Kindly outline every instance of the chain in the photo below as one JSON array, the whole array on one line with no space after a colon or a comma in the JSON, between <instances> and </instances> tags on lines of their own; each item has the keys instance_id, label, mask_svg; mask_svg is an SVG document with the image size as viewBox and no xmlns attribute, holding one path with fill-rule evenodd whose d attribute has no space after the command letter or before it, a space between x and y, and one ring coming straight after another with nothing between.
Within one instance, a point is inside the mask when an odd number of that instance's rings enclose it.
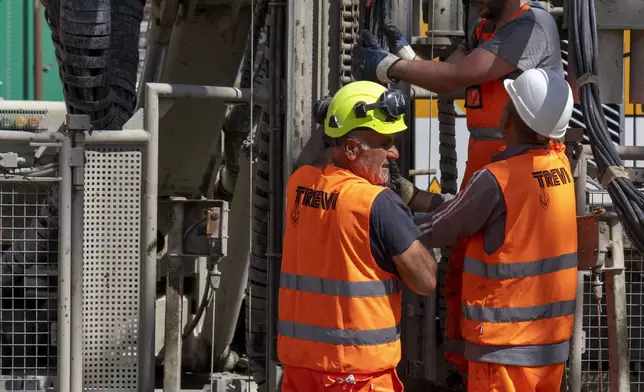
<instances>
[{"instance_id":1,"label":"chain","mask_svg":"<svg viewBox=\"0 0 644 392\"><path fill-rule=\"evenodd\" d=\"M354 81L351 70L351 53L353 45L356 44L360 31L360 23L359 0L342 0L341 19L341 31L340 54L340 68L339 73L340 77L339 86L341 87L353 81Z\"/></svg>"}]
</instances>

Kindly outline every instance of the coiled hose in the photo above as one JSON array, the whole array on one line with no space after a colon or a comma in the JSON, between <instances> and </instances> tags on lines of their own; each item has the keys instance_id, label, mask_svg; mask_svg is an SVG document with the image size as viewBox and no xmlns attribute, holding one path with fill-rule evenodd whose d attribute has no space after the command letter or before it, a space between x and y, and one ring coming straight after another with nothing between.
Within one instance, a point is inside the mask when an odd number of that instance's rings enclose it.
<instances>
[{"instance_id":1,"label":"coiled hose","mask_svg":"<svg viewBox=\"0 0 644 392\"><path fill-rule=\"evenodd\" d=\"M597 63L598 49L598 43L596 25L595 0L580 0L570 2L569 25L572 31L575 53L575 67L574 71L578 81L579 89L579 98L594 159L598 167L600 181L607 172L623 164L611 140L601 103L599 87L597 83L598 67ZM616 177L606 185L602 180L612 200L620 220L629 238L633 244L640 252L644 251L644 196L628 178ZM581 83L582 78L589 82Z\"/></svg>"}]
</instances>

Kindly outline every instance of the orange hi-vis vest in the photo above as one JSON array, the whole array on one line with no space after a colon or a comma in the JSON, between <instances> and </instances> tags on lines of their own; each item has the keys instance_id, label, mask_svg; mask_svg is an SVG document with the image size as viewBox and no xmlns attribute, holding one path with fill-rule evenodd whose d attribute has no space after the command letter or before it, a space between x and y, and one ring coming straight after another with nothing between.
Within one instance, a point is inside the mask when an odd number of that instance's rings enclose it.
<instances>
[{"instance_id":1,"label":"orange hi-vis vest","mask_svg":"<svg viewBox=\"0 0 644 392\"><path fill-rule=\"evenodd\" d=\"M471 139L486 140L502 140L500 124L503 109L508 99L508 95L503 85L502 79L496 79L484 83L478 86L471 86L466 88L465 101L467 124ZM491 39L495 34L495 25L486 19L482 19L476 28L475 33L475 45L477 46ZM526 3L510 20L515 18L530 8L529 3Z\"/></svg>"},{"instance_id":2,"label":"orange hi-vis vest","mask_svg":"<svg viewBox=\"0 0 644 392\"><path fill-rule=\"evenodd\" d=\"M400 329L402 305L401 301L402 285L397 277L380 269L373 257L370 249L369 230L371 206L377 195L386 188L374 185L344 169L329 165L322 169L311 166L304 166L295 171L288 180L284 239L279 292L278 358L285 365L329 372L356 373L368 373L397 367L401 358Z\"/></svg>"},{"instance_id":3,"label":"orange hi-vis vest","mask_svg":"<svg viewBox=\"0 0 644 392\"><path fill-rule=\"evenodd\" d=\"M572 336L577 284L577 232L574 185L569 163L564 153L546 149L534 149L520 155L485 166L496 179L503 193L507 209L505 241L501 248L491 254L485 253L482 231L470 237L464 264L461 329L465 341L465 356L467 360L519 366L542 366L564 362L568 359L569 341Z\"/></svg>"}]
</instances>

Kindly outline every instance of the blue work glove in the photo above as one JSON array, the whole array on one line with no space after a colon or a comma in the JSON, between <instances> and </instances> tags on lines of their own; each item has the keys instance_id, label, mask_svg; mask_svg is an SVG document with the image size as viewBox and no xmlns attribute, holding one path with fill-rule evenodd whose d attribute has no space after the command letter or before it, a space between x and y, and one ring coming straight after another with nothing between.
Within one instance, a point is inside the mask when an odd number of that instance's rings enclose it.
<instances>
[{"instance_id":1,"label":"blue work glove","mask_svg":"<svg viewBox=\"0 0 644 392\"><path fill-rule=\"evenodd\" d=\"M391 25L386 27L385 34L387 35L389 47L390 51L394 53L399 57L404 60L413 60L416 58L416 54L412 48L403 34L396 26Z\"/></svg>"},{"instance_id":2,"label":"blue work glove","mask_svg":"<svg viewBox=\"0 0 644 392\"><path fill-rule=\"evenodd\" d=\"M381 47L375 36L367 30L363 30L357 44L353 46L352 55L352 73L356 80L367 80L378 83L393 83L394 81L389 78L388 72L391 67L401 59L390 53Z\"/></svg>"}]
</instances>

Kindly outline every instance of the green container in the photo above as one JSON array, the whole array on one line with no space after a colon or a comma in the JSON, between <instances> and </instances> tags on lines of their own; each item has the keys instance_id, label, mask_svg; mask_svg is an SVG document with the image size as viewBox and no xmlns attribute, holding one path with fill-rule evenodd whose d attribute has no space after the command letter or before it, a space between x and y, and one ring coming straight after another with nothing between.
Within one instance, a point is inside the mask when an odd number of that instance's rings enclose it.
<instances>
[{"instance_id":1,"label":"green container","mask_svg":"<svg viewBox=\"0 0 644 392\"><path fill-rule=\"evenodd\" d=\"M9 100L34 100L34 16L34 0L0 0L0 97ZM43 73L43 101L63 101L63 91L50 30L45 19L43 6L42 25L42 47L43 69L39 71Z\"/></svg>"}]
</instances>

